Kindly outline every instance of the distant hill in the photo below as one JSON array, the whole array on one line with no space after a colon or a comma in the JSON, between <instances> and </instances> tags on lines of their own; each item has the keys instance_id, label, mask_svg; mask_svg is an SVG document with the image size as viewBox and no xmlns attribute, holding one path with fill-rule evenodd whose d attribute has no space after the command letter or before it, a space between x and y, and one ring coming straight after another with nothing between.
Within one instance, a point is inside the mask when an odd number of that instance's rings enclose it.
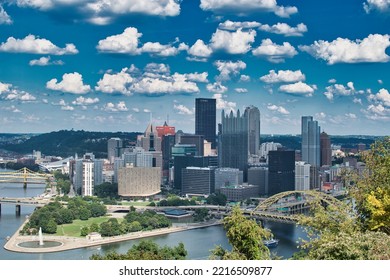
<instances>
[{"instance_id":1,"label":"distant hill","mask_svg":"<svg viewBox=\"0 0 390 280\"><path fill-rule=\"evenodd\" d=\"M331 144L338 145L342 146L342 148L356 148L359 143L363 143L366 144L366 148L368 149L372 143L384 137L376 136L358 135L336 136L330 135ZM268 142L274 142L279 143L286 147L290 149L299 150L301 149L301 135L261 135L261 143Z\"/></svg>"},{"instance_id":2,"label":"distant hill","mask_svg":"<svg viewBox=\"0 0 390 280\"><path fill-rule=\"evenodd\" d=\"M107 158L107 140L113 137L117 137L122 139L125 147L132 142L136 141L137 135L142 134L137 132L90 132L82 130L81 131L67 130L62 130L60 131L47 133L38 135L23 139L17 143L0 143L0 149L4 149L10 151L21 154L31 154L34 150L38 150L42 152L42 154L48 155L65 157L72 156L76 153L80 156L87 152L93 152L97 158Z\"/></svg>"}]
</instances>

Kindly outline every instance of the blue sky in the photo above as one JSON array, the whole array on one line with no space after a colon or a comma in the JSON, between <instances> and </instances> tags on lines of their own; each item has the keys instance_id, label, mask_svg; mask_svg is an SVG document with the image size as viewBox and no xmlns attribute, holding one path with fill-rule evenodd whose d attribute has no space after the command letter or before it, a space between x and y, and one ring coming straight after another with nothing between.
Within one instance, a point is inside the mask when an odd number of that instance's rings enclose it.
<instances>
[{"instance_id":1,"label":"blue sky","mask_svg":"<svg viewBox=\"0 0 390 280\"><path fill-rule=\"evenodd\" d=\"M81 129L95 131L144 131L151 117L156 125L162 125L169 115L169 124L186 132L194 132L194 104L197 97L217 98L218 118L220 111L242 109L249 105L257 106L261 113L261 134L299 134L301 115L312 115L320 123L322 130L334 135L357 134L386 135L390 134L390 55L390 0L299 1L275 0L50 0L2 0L0 6L0 130L4 133L33 132L48 132L63 129Z\"/></svg>"}]
</instances>

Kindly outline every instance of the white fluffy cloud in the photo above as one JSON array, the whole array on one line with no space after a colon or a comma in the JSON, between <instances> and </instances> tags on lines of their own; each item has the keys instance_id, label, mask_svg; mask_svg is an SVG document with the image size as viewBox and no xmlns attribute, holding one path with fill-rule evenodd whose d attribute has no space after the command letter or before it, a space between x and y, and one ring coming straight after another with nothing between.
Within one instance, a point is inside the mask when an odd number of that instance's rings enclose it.
<instances>
[{"instance_id":1,"label":"white fluffy cloud","mask_svg":"<svg viewBox=\"0 0 390 280\"><path fill-rule=\"evenodd\" d=\"M303 36L303 33L307 32L308 30L306 25L302 23L298 24L296 27L292 27L289 25L285 23L278 23L271 26L267 24L262 25L259 27L259 31L260 30L272 33L277 34L283 35L287 37L292 36Z\"/></svg>"},{"instance_id":2,"label":"white fluffy cloud","mask_svg":"<svg viewBox=\"0 0 390 280\"><path fill-rule=\"evenodd\" d=\"M324 60L331 65L337 63L350 63L373 62L388 62L390 58L386 53L386 49L390 46L390 35L371 34L362 40L357 40L353 41L349 39L342 38L338 38L335 40L330 42L322 40L316 41L311 45L307 46L299 46L300 50L307 52L315 58Z\"/></svg>"},{"instance_id":3,"label":"white fluffy cloud","mask_svg":"<svg viewBox=\"0 0 390 280\"><path fill-rule=\"evenodd\" d=\"M215 33L214 32L210 41L210 46L214 52L220 51L225 52L229 54L244 54L248 52L251 48L251 44L255 41L256 31L252 30L244 31L241 28L234 32L223 30L217 29Z\"/></svg>"},{"instance_id":4,"label":"white fluffy cloud","mask_svg":"<svg viewBox=\"0 0 390 280\"><path fill-rule=\"evenodd\" d=\"M12 85L10 84L8 84L0 82L0 94L5 93L3 92L8 92L10 89Z\"/></svg>"},{"instance_id":5,"label":"white fluffy cloud","mask_svg":"<svg viewBox=\"0 0 390 280\"><path fill-rule=\"evenodd\" d=\"M223 61L219 60L214 63L214 65L220 73L218 77L217 75L217 80L221 81L225 81L229 80L233 77L231 76L236 76L240 74L240 71L245 69L246 67L246 63L242 61L235 61L237 62L229 61Z\"/></svg>"},{"instance_id":6,"label":"white fluffy cloud","mask_svg":"<svg viewBox=\"0 0 390 280\"><path fill-rule=\"evenodd\" d=\"M94 89L106 93L119 93L127 95L131 95L134 93L153 95L176 94L190 94L200 92L196 82L207 82L207 72L201 73L196 73L180 74L178 73L170 74L169 65L163 64L149 63L151 64L146 65L143 74L133 66L129 68L124 68L118 73L105 73L102 79L98 81L97 85Z\"/></svg>"},{"instance_id":7,"label":"white fluffy cloud","mask_svg":"<svg viewBox=\"0 0 390 280\"><path fill-rule=\"evenodd\" d=\"M363 3L364 9L367 13L369 13L374 10L381 12L389 11L390 5L390 0L367 0L367 1Z\"/></svg>"},{"instance_id":8,"label":"white fluffy cloud","mask_svg":"<svg viewBox=\"0 0 390 280\"><path fill-rule=\"evenodd\" d=\"M261 77L260 76L260 80L266 83L292 83L305 80L305 75L299 70L294 71L288 70L279 70L276 74L275 70L270 70L268 74Z\"/></svg>"},{"instance_id":9,"label":"white fluffy cloud","mask_svg":"<svg viewBox=\"0 0 390 280\"><path fill-rule=\"evenodd\" d=\"M279 6L276 0L214 0L201 0L200 8L206 11L211 11L217 13L231 13L239 15L244 15L259 12L272 12L280 17L290 17L290 15L297 13L298 9L295 7L287 6L289 7Z\"/></svg>"},{"instance_id":10,"label":"white fluffy cloud","mask_svg":"<svg viewBox=\"0 0 390 280\"><path fill-rule=\"evenodd\" d=\"M208 78L207 80L208 74L207 72L201 72L203 73L194 72L196 73L192 73L184 74L188 81L204 83L208 83Z\"/></svg>"},{"instance_id":11,"label":"white fluffy cloud","mask_svg":"<svg viewBox=\"0 0 390 280\"><path fill-rule=\"evenodd\" d=\"M87 8L94 13L94 17L98 18L103 17L108 14L115 15L134 14L143 14L155 16L176 16L180 14L180 2L173 0L145 0L141 1L137 0L93 0L86 4L86 8Z\"/></svg>"},{"instance_id":12,"label":"white fluffy cloud","mask_svg":"<svg viewBox=\"0 0 390 280\"><path fill-rule=\"evenodd\" d=\"M292 84L282 85L279 87L279 91L288 93L293 94L299 95L312 96L316 88L315 86L311 86L307 84L300 81Z\"/></svg>"},{"instance_id":13,"label":"white fluffy cloud","mask_svg":"<svg viewBox=\"0 0 390 280\"><path fill-rule=\"evenodd\" d=\"M273 43L271 39L264 39L261 44L260 46L253 50L252 51L253 55L260 57L266 58L269 61L273 63L277 63L284 62L286 58L291 58L298 54L296 50L290 43L286 42L283 43L283 45L278 45L275 43Z\"/></svg>"},{"instance_id":14,"label":"white fluffy cloud","mask_svg":"<svg viewBox=\"0 0 390 280\"><path fill-rule=\"evenodd\" d=\"M3 24L11 24L13 23L11 18L4 9L2 5L0 5L0 25Z\"/></svg>"},{"instance_id":15,"label":"white fluffy cloud","mask_svg":"<svg viewBox=\"0 0 390 280\"><path fill-rule=\"evenodd\" d=\"M225 93L228 89L227 87L221 84L221 82L216 82L212 84L208 84L206 87L209 92L211 92L219 94Z\"/></svg>"},{"instance_id":16,"label":"white fluffy cloud","mask_svg":"<svg viewBox=\"0 0 390 280\"><path fill-rule=\"evenodd\" d=\"M29 93L22 91L13 90L4 98L7 100L18 100L24 102L29 102L36 101L36 97L32 95Z\"/></svg>"},{"instance_id":17,"label":"white fluffy cloud","mask_svg":"<svg viewBox=\"0 0 390 280\"><path fill-rule=\"evenodd\" d=\"M190 48L184 43L180 43L178 47L176 47L170 44L163 45L158 42L148 42L144 44L140 50L143 53L150 53L148 54L164 57L173 56L177 55L180 51L188 50Z\"/></svg>"},{"instance_id":18,"label":"white fluffy cloud","mask_svg":"<svg viewBox=\"0 0 390 280\"><path fill-rule=\"evenodd\" d=\"M277 112L283 115L287 115L291 113L283 107L282 106L278 106L273 104L268 104L267 107L268 110L272 111Z\"/></svg>"},{"instance_id":19,"label":"white fluffy cloud","mask_svg":"<svg viewBox=\"0 0 390 280\"><path fill-rule=\"evenodd\" d=\"M51 57L49 56L45 57L42 57L38 59L32 60L29 63L30 66L40 66L57 65L62 65L65 63L61 60L59 60L51 61Z\"/></svg>"},{"instance_id":20,"label":"white fluffy cloud","mask_svg":"<svg viewBox=\"0 0 390 280\"><path fill-rule=\"evenodd\" d=\"M31 34L22 39L17 39L13 37L9 37L6 42L1 43L0 47L0 51L5 52L23 53L42 54L62 55L77 54L78 52L74 44L66 44L64 48L60 48L52 43L52 42L46 39L42 39Z\"/></svg>"},{"instance_id":21,"label":"white fluffy cloud","mask_svg":"<svg viewBox=\"0 0 390 280\"><path fill-rule=\"evenodd\" d=\"M388 90L383 88L381 89L380 89L378 93L374 94L370 94L368 97L368 100L371 101L377 102L382 104L387 107L390 107L390 94Z\"/></svg>"},{"instance_id":22,"label":"white fluffy cloud","mask_svg":"<svg viewBox=\"0 0 390 280\"><path fill-rule=\"evenodd\" d=\"M217 109L231 111L229 110L233 110L234 111L237 105L235 102L231 102L224 99L224 96L220 93L215 93L212 98L216 99L216 105Z\"/></svg>"},{"instance_id":23,"label":"white fluffy cloud","mask_svg":"<svg viewBox=\"0 0 390 280\"><path fill-rule=\"evenodd\" d=\"M224 22L219 24L218 29L224 30L235 31L239 29L251 29L260 27L261 25L260 23L255 21L249 22L248 21L242 22L235 22L228 20L227 20Z\"/></svg>"},{"instance_id":24,"label":"white fluffy cloud","mask_svg":"<svg viewBox=\"0 0 390 280\"><path fill-rule=\"evenodd\" d=\"M342 96L349 96L355 94L356 91L354 87L353 82L349 82L348 81L347 86L345 86L341 84L333 84L329 86L326 87L326 92L324 92L324 94L328 100L332 101L333 100L335 95Z\"/></svg>"},{"instance_id":25,"label":"white fluffy cloud","mask_svg":"<svg viewBox=\"0 0 390 280\"><path fill-rule=\"evenodd\" d=\"M103 107L102 110L109 112L123 112L128 111L128 109L124 101L121 101L116 104L115 104L111 102L106 103Z\"/></svg>"},{"instance_id":26,"label":"white fluffy cloud","mask_svg":"<svg viewBox=\"0 0 390 280\"><path fill-rule=\"evenodd\" d=\"M84 98L83 96L79 96L78 98L71 103L74 105L83 106L95 104L99 102L99 98Z\"/></svg>"},{"instance_id":27,"label":"white fluffy cloud","mask_svg":"<svg viewBox=\"0 0 390 280\"><path fill-rule=\"evenodd\" d=\"M19 7L28 7L38 9L43 11L56 10L60 10L65 7L72 8L75 14L83 14L90 23L101 25L109 24L116 16L131 14L141 14L153 16L176 16L180 14L180 2L173 0L145 0L141 1L137 0L62 0L14 0Z\"/></svg>"},{"instance_id":28,"label":"white fluffy cloud","mask_svg":"<svg viewBox=\"0 0 390 280\"><path fill-rule=\"evenodd\" d=\"M46 83L46 87L49 89L59 91L71 93L76 94L84 94L90 91L91 89L89 85L84 85L82 75L76 72L73 73L67 73L62 76L62 81L58 82L58 80L54 78Z\"/></svg>"},{"instance_id":29,"label":"white fluffy cloud","mask_svg":"<svg viewBox=\"0 0 390 280\"><path fill-rule=\"evenodd\" d=\"M390 120L390 109L385 107L381 104L373 105L375 104L370 104L367 108L366 110L361 110L365 115L368 119L377 121L380 120L386 120L384 121Z\"/></svg>"},{"instance_id":30,"label":"white fluffy cloud","mask_svg":"<svg viewBox=\"0 0 390 280\"><path fill-rule=\"evenodd\" d=\"M131 94L129 87L133 81L133 79L129 73L128 74L129 68L123 68L120 72L115 74L105 73L102 79L100 79L94 89L105 93L112 93Z\"/></svg>"},{"instance_id":31,"label":"white fluffy cloud","mask_svg":"<svg viewBox=\"0 0 390 280\"><path fill-rule=\"evenodd\" d=\"M202 62L207 61L207 58L211 56L212 52L212 50L209 46L205 44L203 40L199 39L189 48L188 53L191 57L190 56L189 60L204 61Z\"/></svg>"},{"instance_id":32,"label":"white fluffy cloud","mask_svg":"<svg viewBox=\"0 0 390 280\"><path fill-rule=\"evenodd\" d=\"M174 104L174 108L177 113L181 115L192 115L194 114L194 110L192 110L185 106L181 104Z\"/></svg>"},{"instance_id":33,"label":"white fluffy cloud","mask_svg":"<svg viewBox=\"0 0 390 280\"><path fill-rule=\"evenodd\" d=\"M135 55L142 53L138 47L139 39L143 34L138 32L137 28L131 27L127 27L122 34L114 35L110 36L98 42L97 48L100 52L115 53L119 53Z\"/></svg>"},{"instance_id":34,"label":"white fluffy cloud","mask_svg":"<svg viewBox=\"0 0 390 280\"><path fill-rule=\"evenodd\" d=\"M173 56L177 55L180 51L185 51L190 49L185 43L180 43L177 47L173 45L179 42L179 40L177 37L174 42L169 44L162 44L158 42L147 42L139 47L140 41L139 39L142 37L142 33L138 32L138 29L133 27L127 27L123 33L106 37L106 38L99 41L96 47L100 52L107 53L116 53L134 55L139 55L143 53L147 53L153 56L157 56L166 57Z\"/></svg>"},{"instance_id":35,"label":"white fluffy cloud","mask_svg":"<svg viewBox=\"0 0 390 280\"><path fill-rule=\"evenodd\" d=\"M235 92L240 93L246 93L249 91L245 88L235 88L235 90L234 88Z\"/></svg>"}]
</instances>

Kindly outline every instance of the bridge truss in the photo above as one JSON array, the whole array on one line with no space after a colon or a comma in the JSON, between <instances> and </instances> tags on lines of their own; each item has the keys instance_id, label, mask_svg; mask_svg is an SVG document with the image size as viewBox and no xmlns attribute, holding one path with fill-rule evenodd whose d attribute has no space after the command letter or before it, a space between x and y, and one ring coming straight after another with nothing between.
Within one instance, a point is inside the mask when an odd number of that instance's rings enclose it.
<instances>
[{"instance_id":1,"label":"bridge truss","mask_svg":"<svg viewBox=\"0 0 390 280\"><path fill-rule=\"evenodd\" d=\"M259 216L267 219L276 220L282 220L294 222L298 221L298 215L303 213L309 209L314 202L319 202L325 205L341 206L342 202L332 196L318 191L311 190L309 191L290 191L279 193L259 203L257 207L250 214L254 216Z\"/></svg>"},{"instance_id":2,"label":"bridge truss","mask_svg":"<svg viewBox=\"0 0 390 280\"><path fill-rule=\"evenodd\" d=\"M12 171L0 172L0 183L22 183L26 185L27 184L41 184L46 182L46 181L49 177L49 175L35 172L28 169L28 168L25 167L21 169L16 171Z\"/></svg>"}]
</instances>

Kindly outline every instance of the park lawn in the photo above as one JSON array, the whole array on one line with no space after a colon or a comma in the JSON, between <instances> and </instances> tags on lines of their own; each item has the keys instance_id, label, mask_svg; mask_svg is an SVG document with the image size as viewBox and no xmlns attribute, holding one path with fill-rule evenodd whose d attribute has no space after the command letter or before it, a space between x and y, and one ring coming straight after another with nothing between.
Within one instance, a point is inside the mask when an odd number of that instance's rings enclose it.
<instances>
[{"instance_id":1,"label":"park lawn","mask_svg":"<svg viewBox=\"0 0 390 280\"><path fill-rule=\"evenodd\" d=\"M148 201L130 201L132 202L127 201L123 201L122 200L121 205L128 206L146 206L150 204L150 202Z\"/></svg>"},{"instance_id":2,"label":"park lawn","mask_svg":"<svg viewBox=\"0 0 390 280\"><path fill-rule=\"evenodd\" d=\"M104 222L108 221L108 220L113 217L108 216L105 216L101 217L91 218L87 220L74 220L72 224L68 224L58 225L57 227L57 231L56 235L59 236L80 237L81 228L87 226L91 226L91 224L95 223L99 225ZM121 223L123 219L124 218L117 218L119 223Z\"/></svg>"}]
</instances>

